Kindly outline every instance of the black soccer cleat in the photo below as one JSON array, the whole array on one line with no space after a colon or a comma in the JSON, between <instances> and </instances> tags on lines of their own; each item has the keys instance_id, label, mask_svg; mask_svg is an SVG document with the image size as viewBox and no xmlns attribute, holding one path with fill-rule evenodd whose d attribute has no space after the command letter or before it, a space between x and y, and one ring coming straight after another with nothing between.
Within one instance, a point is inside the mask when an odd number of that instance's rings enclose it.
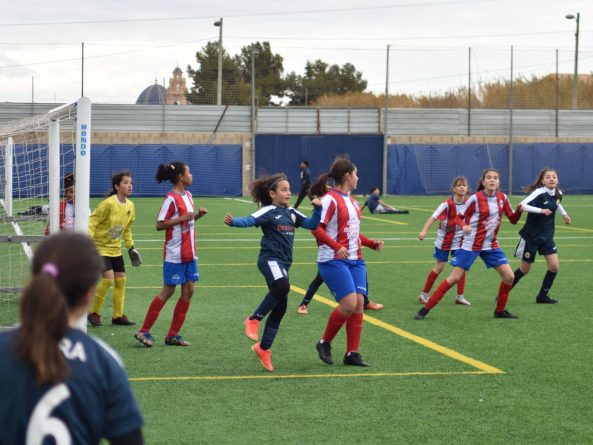
<instances>
[{"instance_id":1,"label":"black soccer cleat","mask_svg":"<svg viewBox=\"0 0 593 445\"><path fill-rule=\"evenodd\" d=\"M325 363L332 366L333 362L334 364L331 352L331 346L329 343L325 343L325 342L320 341L316 344L316 348L319 354L319 358Z\"/></svg>"},{"instance_id":2,"label":"black soccer cleat","mask_svg":"<svg viewBox=\"0 0 593 445\"><path fill-rule=\"evenodd\" d=\"M135 322L130 321L126 315L122 315L121 317L113 318L112 319L112 325L128 326L132 326L136 324Z\"/></svg>"},{"instance_id":3,"label":"black soccer cleat","mask_svg":"<svg viewBox=\"0 0 593 445\"><path fill-rule=\"evenodd\" d=\"M495 310L494 314L494 318L516 319L518 318L518 316L506 310L502 310L504 311L496 312Z\"/></svg>"},{"instance_id":4,"label":"black soccer cleat","mask_svg":"<svg viewBox=\"0 0 593 445\"><path fill-rule=\"evenodd\" d=\"M350 352L345 355L343 361L344 365L355 366L365 367L369 367L370 365L362 359L361 355L357 352Z\"/></svg>"},{"instance_id":5,"label":"black soccer cleat","mask_svg":"<svg viewBox=\"0 0 593 445\"><path fill-rule=\"evenodd\" d=\"M553 299L546 295L547 296L541 297L539 295L536 299L536 303L539 304L557 304L560 302L557 300Z\"/></svg>"},{"instance_id":6,"label":"black soccer cleat","mask_svg":"<svg viewBox=\"0 0 593 445\"><path fill-rule=\"evenodd\" d=\"M430 311L431 310L423 306L415 315L414 318L416 320L423 320Z\"/></svg>"}]
</instances>

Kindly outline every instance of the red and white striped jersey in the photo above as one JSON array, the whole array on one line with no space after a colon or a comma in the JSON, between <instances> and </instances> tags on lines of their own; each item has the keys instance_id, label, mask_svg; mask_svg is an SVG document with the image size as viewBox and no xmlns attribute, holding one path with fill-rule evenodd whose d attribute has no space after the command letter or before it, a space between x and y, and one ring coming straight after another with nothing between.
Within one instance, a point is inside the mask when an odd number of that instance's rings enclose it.
<instances>
[{"instance_id":1,"label":"red and white striped jersey","mask_svg":"<svg viewBox=\"0 0 593 445\"><path fill-rule=\"evenodd\" d=\"M348 250L349 254L348 259L353 260L362 259L360 236L360 208L358 202L352 197L332 189L325 195L321 198L322 208L320 228L326 232L329 237ZM336 258L334 250L329 246L325 244L320 244L318 251L318 262L326 262Z\"/></svg>"},{"instance_id":2,"label":"red and white striped jersey","mask_svg":"<svg viewBox=\"0 0 593 445\"><path fill-rule=\"evenodd\" d=\"M195 244L195 222L193 219L173 226L166 229L163 257L165 262L176 263L188 262L197 259ZM181 194L171 191L165 197L158 216L157 221L165 221L179 218L191 212L194 212L194 204L191 192L185 191Z\"/></svg>"},{"instance_id":3,"label":"red and white striped jersey","mask_svg":"<svg viewBox=\"0 0 593 445\"><path fill-rule=\"evenodd\" d=\"M465 213L462 217L466 225L470 225L472 229L470 235L464 234L461 249L471 251L479 251L497 249L499 245L496 238L500 225L503 213L506 214L510 221L515 224L520 216L521 212L514 213L506 194L498 191L492 196L487 194L482 190L472 195L467 201Z\"/></svg>"},{"instance_id":4,"label":"red and white striped jersey","mask_svg":"<svg viewBox=\"0 0 593 445\"><path fill-rule=\"evenodd\" d=\"M461 203L457 203L451 198L450 198L440 204L432 215L432 218L439 221L439 223L435 245L439 249L448 251L459 249L463 235L463 230L457 224L455 220L457 214L463 214L466 207L467 199Z\"/></svg>"}]
</instances>

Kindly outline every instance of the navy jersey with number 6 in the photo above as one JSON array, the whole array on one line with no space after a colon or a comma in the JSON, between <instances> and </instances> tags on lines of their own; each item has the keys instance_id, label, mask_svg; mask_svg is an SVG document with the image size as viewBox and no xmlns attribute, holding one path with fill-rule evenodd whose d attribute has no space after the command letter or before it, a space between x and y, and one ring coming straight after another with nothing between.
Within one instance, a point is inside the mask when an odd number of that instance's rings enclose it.
<instances>
[{"instance_id":1,"label":"navy jersey with number 6","mask_svg":"<svg viewBox=\"0 0 593 445\"><path fill-rule=\"evenodd\" d=\"M140 429L143 422L120 359L108 346L78 330L70 329L59 346L67 360L69 374L64 382L53 385L39 385L36 381L33 369L22 361L15 359L14 348L16 330L0 333L0 440L0 445L32 444L39 445L56 444L98 444L102 438L112 438L124 435Z\"/></svg>"}]
</instances>

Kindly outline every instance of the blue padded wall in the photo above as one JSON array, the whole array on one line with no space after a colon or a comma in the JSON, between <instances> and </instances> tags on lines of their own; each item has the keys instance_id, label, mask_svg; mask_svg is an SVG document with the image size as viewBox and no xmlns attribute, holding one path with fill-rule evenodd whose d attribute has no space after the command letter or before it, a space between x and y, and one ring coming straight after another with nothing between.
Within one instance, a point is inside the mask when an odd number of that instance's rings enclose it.
<instances>
[{"instance_id":1,"label":"blue padded wall","mask_svg":"<svg viewBox=\"0 0 593 445\"><path fill-rule=\"evenodd\" d=\"M193 176L193 182L189 189L195 196L240 196L242 192L242 145L135 145L115 144L111 145L93 144L91 155L91 196L103 196L111 190L111 177L114 173L128 169L134 176L134 196L164 196L171 187L170 182L157 184L154 178L159 164L179 160L188 164Z\"/></svg>"},{"instance_id":2,"label":"blue padded wall","mask_svg":"<svg viewBox=\"0 0 593 445\"><path fill-rule=\"evenodd\" d=\"M509 146L501 144L430 145L422 144L388 145L388 182L387 193L407 195L424 194L448 194L453 177L460 175L467 177L471 188L475 190L479 178L484 168L493 167L501 171L501 189L508 194L509 154ZM593 181L590 174L593 169L593 144L513 144L513 193L522 193L522 188L532 183L541 169L547 166L557 170L562 190L568 193L593 193Z\"/></svg>"},{"instance_id":3,"label":"blue padded wall","mask_svg":"<svg viewBox=\"0 0 593 445\"><path fill-rule=\"evenodd\" d=\"M382 135L256 135L256 171L257 175L265 173L270 174L281 172L286 173L290 183L293 194L297 194L300 189L300 171L299 166L301 159L310 161L311 176L313 181L321 174L327 172L332 162L337 156L346 154L357 165L359 180L357 193L368 193L373 185L381 186L382 168L383 139Z\"/></svg>"}]
</instances>

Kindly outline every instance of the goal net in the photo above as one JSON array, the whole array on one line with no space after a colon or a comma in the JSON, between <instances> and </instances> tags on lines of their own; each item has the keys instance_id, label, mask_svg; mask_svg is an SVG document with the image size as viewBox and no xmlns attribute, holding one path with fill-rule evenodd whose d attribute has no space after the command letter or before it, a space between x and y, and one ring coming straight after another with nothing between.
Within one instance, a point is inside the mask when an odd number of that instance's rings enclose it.
<instances>
[{"instance_id":1,"label":"goal net","mask_svg":"<svg viewBox=\"0 0 593 445\"><path fill-rule=\"evenodd\" d=\"M36 243L40 242L49 233L60 231L60 202L65 196L65 189L73 185L72 181L75 176L76 198L72 215L74 231L86 233L88 228L90 155L91 101L83 96L77 102L61 106L44 114L0 124L0 328L9 326L18 322L19 301L20 293L27 281Z\"/></svg>"}]
</instances>

